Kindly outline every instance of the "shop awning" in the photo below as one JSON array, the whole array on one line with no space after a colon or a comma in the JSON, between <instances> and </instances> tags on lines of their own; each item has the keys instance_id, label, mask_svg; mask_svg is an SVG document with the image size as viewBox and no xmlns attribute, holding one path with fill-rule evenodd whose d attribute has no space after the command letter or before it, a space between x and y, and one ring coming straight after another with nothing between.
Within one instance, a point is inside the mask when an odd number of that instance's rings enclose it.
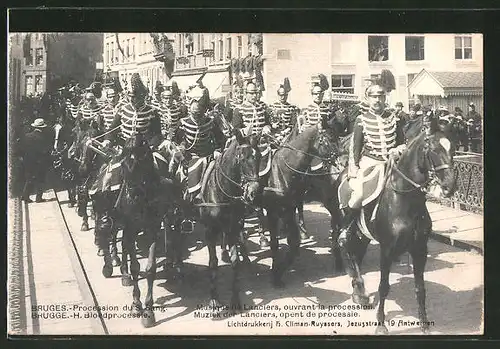
<instances>
[{"instance_id":1,"label":"shop awning","mask_svg":"<svg viewBox=\"0 0 500 349\"><path fill-rule=\"evenodd\" d=\"M444 97L456 95L483 95L483 73L479 72L430 72L424 69L409 83L408 87L410 95L433 96L437 96Z\"/></svg>"},{"instance_id":2,"label":"shop awning","mask_svg":"<svg viewBox=\"0 0 500 349\"><path fill-rule=\"evenodd\" d=\"M182 75L172 76L171 80L176 82L180 90L185 91L191 86L196 84L197 79L203 74L201 73L195 73L197 74L186 75Z\"/></svg>"},{"instance_id":3,"label":"shop awning","mask_svg":"<svg viewBox=\"0 0 500 349\"><path fill-rule=\"evenodd\" d=\"M207 72L202 81L205 86L209 91L211 99L214 99L226 96L228 89L228 85L230 88L229 70L213 72Z\"/></svg>"}]
</instances>

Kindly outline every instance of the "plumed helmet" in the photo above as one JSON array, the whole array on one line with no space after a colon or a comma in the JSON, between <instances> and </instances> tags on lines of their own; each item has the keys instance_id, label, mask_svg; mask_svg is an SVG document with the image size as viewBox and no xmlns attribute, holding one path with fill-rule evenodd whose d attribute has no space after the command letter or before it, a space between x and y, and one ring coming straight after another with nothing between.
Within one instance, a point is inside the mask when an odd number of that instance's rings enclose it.
<instances>
[{"instance_id":1,"label":"plumed helmet","mask_svg":"<svg viewBox=\"0 0 500 349\"><path fill-rule=\"evenodd\" d=\"M290 82L288 78L286 77L283 82L279 87L277 91L278 95L281 95L288 94L291 90Z\"/></svg>"},{"instance_id":2,"label":"plumed helmet","mask_svg":"<svg viewBox=\"0 0 500 349\"><path fill-rule=\"evenodd\" d=\"M247 83L245 90L246 93L254 93L259 92L259 90L255 82L251 81Z\"/></svg>"},{"instance_id":3,"label":"plumed helmet","mask_svg":"<svg viewBox=\"0 0 500 349\"><path fill-rule=\"evenodd\" d=\"M391 71L384 69L381 73L373 78L369 79L372 83L366 90L365 93L366 96L377 96L384 95L390 92L395 89L395 80L394 76Z\"/></svg>"},{"instance_id":4,"label":"plumed helmet","mask_svg":"<svg viewBox=\"0 0 500 349\"><path fill-rule=\"evenodd\" d=\"M155 84L155 93L159 94L163 92L164 88L163 83L162 85L161 81L157 80Z\"/></svg>"},{"instance_id":5,"label":"plumed helmet","mask_svg":"<svg viewBox=\"0 0 500 349\"><path fill-rule=\"evenodd\" d=\"M121 93L123 90L123 89L120 83L119 78L115 77L110 82L105 85L106 91L106 95L107 97L111 97L114 95Z\"/></svg>"},{"instance_id":6,"label":"plumed helmet","mask_svg":"<svg viewBox=\"0 0 500 349\"><path fill-rule=\"evenodd\" d=\"M311 80L312 84L311 92L315 90L315 89L318 90L318 86L321 91L322 92L326 91L329 87L329 84L327 79L325 75L321 74L317 74L319 75L314 75Z\"/></svg>"},{"instance_id":7,"label":"plumed helmet","mask_svg":"<svg viewBox=\"0 0 500 349\"><path fill-rule=\"evenodd\" d=\"M134 96L143 96L145 97L148 93L148 91L146 87L143 83L138 73L134 73L131 78L131 88L129 92L129 95Z\"/></svg>"}]
</instances>

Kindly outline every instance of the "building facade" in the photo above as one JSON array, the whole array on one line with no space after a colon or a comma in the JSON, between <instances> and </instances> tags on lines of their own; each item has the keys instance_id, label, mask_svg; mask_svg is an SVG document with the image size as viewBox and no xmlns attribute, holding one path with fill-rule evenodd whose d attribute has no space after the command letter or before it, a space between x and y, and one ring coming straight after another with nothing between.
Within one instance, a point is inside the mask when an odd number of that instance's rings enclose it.
<instances>
[{"instance_id":1,"label":"building facade","mask_svg":"<svg viewBox=\"0 0 500 349\"><path fill-rule=\"evenodd\" d=\"M292 87L289 99L300 106L310 103L310 80L312 75L322 73L329 77L330 91L352 93L362 97L370 78L387 68L395 75L396 89L389 95L389 101L392 106L398 101L403 102L406 110L415 98L410 93L408 86L416 75L424 69L440 72L482 72L483 50L482 34L420 34L416 35L400 34L264 34L263 46L264 66L264 76L267 88L263 96L264 100L271 101L275 98L277 88L286 76L290 79Z\"/></svg>"},{"instance_id":2,"label":"building facade","mask_svg":"<svg viewBox=\"0 0 500 349\"><path fill-rule=\"evenodd\" d=\"M102 38L100 34L74 33L10 33L9 60L10 64L9 71L10 90L14 93L15 98L19 99L23 96L32 96L41 95L48 91L53 91L70 80L74 80L87 87L95 79L96 66L102 59Z\"/></svg>"}]
</instances>

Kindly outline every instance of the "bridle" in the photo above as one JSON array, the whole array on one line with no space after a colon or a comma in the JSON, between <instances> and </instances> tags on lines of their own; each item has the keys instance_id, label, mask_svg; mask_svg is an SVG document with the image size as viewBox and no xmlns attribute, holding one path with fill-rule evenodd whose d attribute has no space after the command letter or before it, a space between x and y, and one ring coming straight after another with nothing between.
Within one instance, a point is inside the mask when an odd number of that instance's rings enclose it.
<instances>
[{"instance_id":1,"label":"bridle","mask_svg":"<svg viewBox=\"0 0 500 349\"><path fill-rule=\"evenodd\" d=\"M442 170L451 168L449 164L444 163L436 167L429 154L431 152L429 144L429 140L431 136L426 135L424 142L426 143L424 146L424 158L429 166L427 173L427 179L423 184L419 184L414 181L402 172L392 158L391 159L389 164L389 168L387 172L387 176L391 178L392 169L413 187L410 189L399 189L395 188L394 183L391 179L389 183L392 190L400 194L413 192L417 190L420 190L425 193L429 184L438 180L437 178L436 172Z\"/></svg>"}]
</instances>

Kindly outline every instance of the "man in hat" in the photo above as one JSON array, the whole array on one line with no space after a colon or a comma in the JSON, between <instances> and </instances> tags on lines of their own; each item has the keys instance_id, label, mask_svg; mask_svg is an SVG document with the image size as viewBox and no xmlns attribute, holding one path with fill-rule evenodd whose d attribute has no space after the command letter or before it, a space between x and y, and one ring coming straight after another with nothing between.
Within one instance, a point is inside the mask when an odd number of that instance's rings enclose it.
<instances>
[{"instance_id":1,"label":"man in hat","mask_svg":"<svg viewBox=\"0 0 500 349\"><path fill-rule=\"evenodd\" d=\"M133 136L135 132L145 135L151 147L156 148L162 141L160 117L158 111L145 102L145 98L147 94L147 90L142 81L138 73L133 73L131 80L131 87L129 94L130 101L123 104L116 114L113 122L109 128L115 130L107 134L103 145L106 146L111 143L121 145L128 139Z\"/></svg>"},{"instance_id":2,"label":"man in hat","mask_svg":"<svg viewBox=\"0 0 500 349\"><path fill-rule=\"evenodd\" d=\"M50 162L51 142L52 138L44 119L38 118L30 125L33 127L33 131L27 133L22 141L23 155L23 160L25 171L25 183L21 199L31 204L30 195L35 186L36 196L36 202L43 202L43 187Z\"/></svg>"},{"instance_id":3,"label":"man in hat","mask_svg":"<svg viewBox=\"0 0 500 349\"><path fill-rule=\"evenodd\" d=\"M482 132L482 119L480 114L476 110L474 103L470 102L468 109L469 109L467 117L467 123L469 127L469 135L471 146L471 151L474 152L479 153L481 144Z\"/></svg>"},{"instance_id":4,"label":"man in hat","mask_svg":"<svg viewBox=\"0 0 500 349\"><path fill-rule=\"evenodd\" d=\"M205 108L206 104L204 92L201 88L196 87L189 92L189 99L190 103L189 107L188 116L180 120L179 135L181 142L180 146L185 149L188 155L187 172L187 183L186 198L189 202L193 202L196 196L200 192L202 178L205 171L212 156L216 159L221 153L225 139L221 129L215 124L213 119L207 116Z\"/></svg>"},{"instance_id":5,"label":"man in hat","mask_svg":"<svg viewBox=\"0 0 500 349\"><path fill-rule=\"evenodd\" d=\"M468 126L466 121L464 118L463 112L461 108L459 107L455 107L454 114L456 119L458 130L458 140L457 149L458 151L460 147L463 147L463 151L468 152L469 150L469 145Z\"/></svg>"},{"instance_id":6,"label":"man in hat","mask_svg":"<svg viewBox=\"0 0 500 349\"><path fill-rule=\"evenodd\" d=\"M178 134L179 124L180 126L180 120L187 116L187 108L174 97L174 92L172 88L165 88L161 95L160 113L162 134L167 139L172 140L176 143L180 143L181 140Z\"/></svg>"},{"instance_id":7,"label":"man in hat","mask_svg":"<svg viewBox=\"0 0 500 349\"><path fill-rule=\"evenodd\" d=\"M303 115L305 118L305 125L300 125L301 129L307 127L314 126L320 122L324 118L329 121L334 115L334 111L331 106L323 101L325 91L327 90L329 86L328 82L323 74L318 74L320 75L312 77L312 83L311 94L313 102L306 107L303 111Z\"/></svg>"},{"instance_id":8,"label":"man in hat","mask_svg":"<svg viewBox=\"0 0 500 349\"><path fill-rule=\"evenodd\" d=\"M373 176L373 171L377 171L377 176L384 176L384 169L386 161L391 157L397 157L405 148L403 129L397 125L395 115L385 109L386 95L391 89L384 85L382 81L378 79L367 88L365 95L369 107L369 111L358 117L355 123L349 149L348 173L349 185L352 190L347 205L344 209L344 216L341 222L340 236L338 241L341 246L345 245L351 230L352 223L355 221L366 198L374 193L364 193L365 176L370 175L367 179Z\"/></svg>"},{"instance_id":9,"label":"man in hat","mask_svg":"<svg viewBox=\"0 0 500 349\"><path fill-rule=\"evenodd\" d=\"M398 120L400 122L404 125L408 120L408 114L406 114L403 110L403 103L399 101L395 105L395 116Z\"/></svg>"},{"instance_id":10,"label":"man in hat","mask_svg":"<svg viewBox=\"0 0 500 349\"><path fill-rule=\"evenodd\" d=\"M76 122L80 127L84 127L88 126L92 123L98 124L101 119L101 113L103 108L97 101L95 95L91 92L87 92L84 96L84 101L83 105L79 109L77 115Z\"/></svg>"},{"instance_id":11,"label":"man in hat","mask_svg":"<svg viewBox=\"0 0 500 349\"><path fill-rule=\"evenodd\" d=\"M296 123L298 108L287 101L289 92L291 91L291 87L288 78L285 78L284 82L279 87L277 91L278 101L274 103L270 106L272 112L271 117L271 124L272 130L276 137L280 142L288 136Z\"/></svg>"}]
</instances>

